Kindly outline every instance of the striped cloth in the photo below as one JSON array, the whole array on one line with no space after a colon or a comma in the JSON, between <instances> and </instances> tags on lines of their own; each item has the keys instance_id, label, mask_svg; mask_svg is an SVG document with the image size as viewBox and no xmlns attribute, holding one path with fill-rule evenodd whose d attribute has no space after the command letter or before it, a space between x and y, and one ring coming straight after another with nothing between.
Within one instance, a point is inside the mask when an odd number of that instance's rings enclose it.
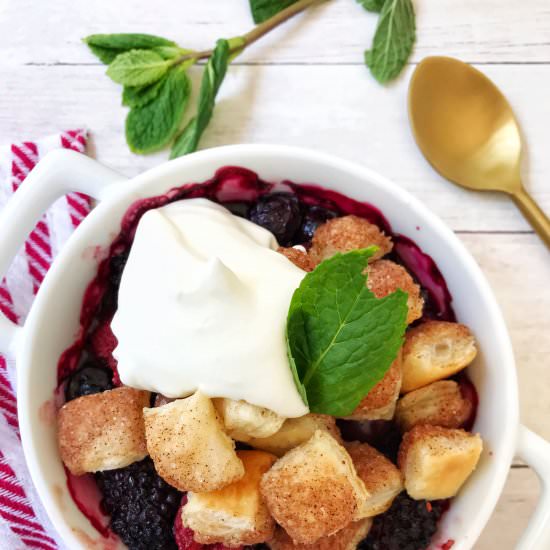
<instances>
[{"instance_id":1,"label":"striped cloth","mask_svg":"<svg viewBox=\"0 0 550 550\"><path fill-rule=\"evenodd\" d=\"M9 358L0 356L0 548L12 550L28 549L55 550L62 547L39 501L28 473L21 448L16 404L14 364ZM36 294L53 259L66 240L91 209L89 198L81 194L71 193L55 202L38 223L20 250L9 271L0 283L0 310L12 321L20 324L24 322ZM70 130L33 142L15 143L0 150L0 209L6 203L41 157L52 149L65 148L84 153L88 133L84 130Z\"/></svg>"}]
</instances>

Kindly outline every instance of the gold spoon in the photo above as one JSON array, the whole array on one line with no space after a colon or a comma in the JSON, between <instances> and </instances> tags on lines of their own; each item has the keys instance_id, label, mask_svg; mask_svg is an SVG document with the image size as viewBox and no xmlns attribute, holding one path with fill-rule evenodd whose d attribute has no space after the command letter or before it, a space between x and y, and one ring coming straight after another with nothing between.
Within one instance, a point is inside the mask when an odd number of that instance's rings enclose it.
<instances>
[{"instance_id":1,"label":"gold spoon","mask_svg":"<svg viewBox=\"0 0 550 550\"><path fill-rule=\"evenodd\" d=\"M510 196L544 242L550 249L550 220L523 187L520 175L520 163L522 148L519 128L509 103L496 86L483 74L469 65L453 58L443 57L427 57L419 64L412 77L409 90L409 115L415 139L424 156L441 175L460 186L475 190L501 191Z\"/></svg>"}]
</instances>

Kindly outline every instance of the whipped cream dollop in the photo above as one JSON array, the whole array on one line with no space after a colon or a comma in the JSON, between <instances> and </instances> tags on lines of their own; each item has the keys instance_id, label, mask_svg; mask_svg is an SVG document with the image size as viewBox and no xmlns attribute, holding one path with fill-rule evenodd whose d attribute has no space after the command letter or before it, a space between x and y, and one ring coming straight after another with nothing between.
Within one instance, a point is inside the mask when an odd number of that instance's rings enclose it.
<instances>
[{"instance_id":1,"label":"whipped cream dollop","mask_svg":"<svg viewBox=\"0 0 550 550\"><path fill-rule=\"evenodd\" d=\"M227 397L267 408L285 417L298 417L309 411L297 391L289 365L285 337L286 318L292 295L306 273L276 251L278 244L271 233L247 220L235 216L222 206L205 199L190 199L175 202L161 208L148 211L140 220L119 289L118 308L111 325L118 342L114 355L117 360L121 381L128 386L160 393L171 398L185 397L198 390L211 397Z\"/></svg>"}]
</instances>

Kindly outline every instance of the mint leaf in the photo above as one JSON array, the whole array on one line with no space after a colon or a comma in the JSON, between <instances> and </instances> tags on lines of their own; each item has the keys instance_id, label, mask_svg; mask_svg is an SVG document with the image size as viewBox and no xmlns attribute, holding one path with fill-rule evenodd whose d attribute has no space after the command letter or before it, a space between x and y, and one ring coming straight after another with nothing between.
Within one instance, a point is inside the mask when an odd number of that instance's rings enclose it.
<instances>
[{"instance_id":1,"label":"mint leaf","mask_svg":"<svg viewBox=\"0 0 550 550\"><path fill-rule=\"evenodd\" d=\"M379 13L382 9L386 0L357 0L357 2L363 6L366 10L372 12Z\"/></svg>"},{"instance_id":2,"label":"mint leaf","mask_svg":"<svg viewBox=\"0 0 550 550\"><path fill-rule=\"evenodd\" d=\"M145 105L132 108L128 114L126 121L126 139L131 151L142 154L152 152L162 148L172 140L179 127L191 93L191 84L183 66L178 66L170 71L160 86L156 97Z\"/></svg>"},{"instance_id":3,"label":"mint leaf","mask_svg":"<svg viewBox=\"0 0 550 550\"><path fill-rule=\"evenodd\" d=\"M250 6L254 22L258 24L263 22L270 18L284 9L295 3L298 0L250 0Z\"/></svg>"},{"instance_id":4,"label":"mint leaf","mask_svg":"<svg viewBox=\"0 0 550 550\"><path fill-rule=\"evenodd\" d=\"M202 78L198 102L198 109L197 114L188 124L177 138L173 146L170 158L175 158L195 151L197 147L202 134L210 121L214 110L216 96L225 76L229 62L230 54L230 47L228 41L222 39L217 41L216 46L213 53L205 67Z\"/></svg>"},{"instance_id":5,"label":"mint leaf","mask_svg":"<svg viewBox=\"0 0 550 550\"><path fill-rule=\"evenodd\" d=\"M90 35L83 39L93 53L105 64L109 64L121 53L134 49L149 49L157 47L177 47L177 44L172 41L154 35L133 33L99 34Z\"/></svg>"},{"instance_id":6,"label":"mint leaf","mask_svg":"<svg viewBox=\"0 0 550 550\"><path fill-rule=\"evenodd\" d=\"M118 55L107 70L107 74L113 81L126 86L143 86L154 82L160 79L166 73L173 62L169 60L165 60L160 54L150 50L132 50Z\"/></svg>"},{"instance_id":7,"label":"mint leaf","mask_svg":"<svg viewBox=\"0 0 550 550\"><path fill-rule=\"evenodd\" d=\"M396 357L403 342L406 327L407 307L407 294L399 290L381 299L376 298L366 285L367 276L364 272L369 258L375 253L376 247L336 255L320 264L313 272L307 274L292 298L287 321L287 341L291 368L298 388L312 412L341 416L346 416L352 413L362 399L383 377Z\"/></svg>"},{"instance_id":8,"label":"mint leaf","mask_svg":"<svg viewBox=\"0 0 550 550\"><path fill-rule=\"evenodd\" d=\"M381 13L371 49L365 52L365 62L378 82L385 83L397 77L405 65L411 53L416 37L416 29L414 8L411 0L386 0Z\"/></svg>"},{"instance_id":9,"label":"mint leaf","mask_svg":"<svg viewBox=\"0 0 550 550\"><path fill-rule=\"evenodd\" d=\"M122 99L122 104L129 107L140 107L145 105L157 97L166 79L166 75L156 82L145 86L126 86L123 88Z\"/></svg>"}]
</instances>

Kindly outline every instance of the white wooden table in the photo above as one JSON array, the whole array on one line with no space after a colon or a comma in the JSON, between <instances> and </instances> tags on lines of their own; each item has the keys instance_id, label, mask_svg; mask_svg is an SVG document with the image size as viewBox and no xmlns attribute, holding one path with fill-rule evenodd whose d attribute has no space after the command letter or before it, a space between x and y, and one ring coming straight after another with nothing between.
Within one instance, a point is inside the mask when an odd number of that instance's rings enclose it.
<instances>
[{"instance_id":1,"label":"white wooden table","mask_svg":"<svg viewBox=\"0 0 550 550\"><path fill-rule=\"evenodd\" d=\"M550 439L550 255L509 200L497 195L475 195L447 184L422 159L411 137L406 112L407 83L414 65L427 54L453 55L474 64L493 78L509 98L523 127L527 149L524 170L526 185L548 214L550 209L550 0L415 0L418 14L418 42L411 64L397 83L386 89L376 84L362 64L362 52L369 43L376 21L351 0L332 0L283 26L251 48L233 65L224 84L213 122L202 142L203 147L241 142L293 144L330 152L369 165L416 195L452 227L477 259L491 283L504 312L515 345L524 423ZM120 89L103 75L105 70L79 41L85 35L104 32L147 32L162 35L193 48L209 48L218 37L231 37L247 30L252 26L247 0L202 0L0 0L0 144L11 139L33 138L68 127L87 126L92 132L91 155L131 177L165 160L166 152L143 158L128 152L123 135L125 109L120 106ZM535 473L520 463L514 466L496 512L476 548L480 550L510 550L527 521L538 495Z\"/></svg>"}]
</instances>

